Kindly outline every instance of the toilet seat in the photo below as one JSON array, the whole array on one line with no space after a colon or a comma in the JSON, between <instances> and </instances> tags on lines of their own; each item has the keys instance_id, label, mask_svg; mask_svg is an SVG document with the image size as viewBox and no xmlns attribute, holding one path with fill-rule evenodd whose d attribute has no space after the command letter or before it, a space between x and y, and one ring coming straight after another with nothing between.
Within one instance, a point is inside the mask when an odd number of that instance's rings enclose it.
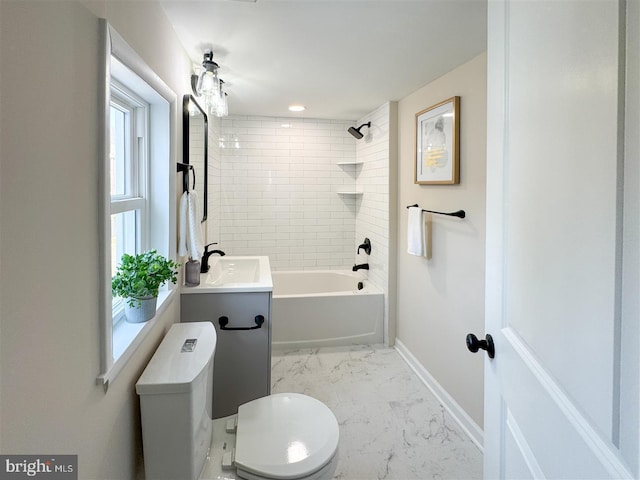
<instances>
[{"instance_id":1,"label":"toilet seat","mask_svg":"<svg viewBox=\"0 0 640 480\"><path fill-rule=\"evenodd\" d=\"M339 437L339 430L337 420L329 408L321 402L309 396L293 393L282 393L268 396L241 405L238 410L235 455L234 461L237 473L240 477L252 480L263 479L277 480L288 479L310 479L320 478L334 466L332 461L336 455Z\"/></svg>"}]
</instances>

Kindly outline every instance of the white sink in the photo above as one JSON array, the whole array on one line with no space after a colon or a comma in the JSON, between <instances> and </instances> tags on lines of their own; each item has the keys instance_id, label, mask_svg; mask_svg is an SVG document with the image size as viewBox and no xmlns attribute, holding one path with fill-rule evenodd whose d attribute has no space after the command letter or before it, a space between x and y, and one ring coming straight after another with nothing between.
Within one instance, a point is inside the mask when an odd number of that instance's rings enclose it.
<instances>
[{"instance_id":1,"label":"white sink","mask_svg":"<svg viewBox=\"0 0 640 480\"><path fill-rule=\"evenodd\" d=\"M193 287L183 287L182 293L208 293L243 292L256 292L273 291L271 272L268 256L210 256L209 261L209 272L201 274L200 285Z\"/></svg>"},{"instance_id":2,"label":"white sink","mask_svg":"<svg viewBox=\"0 0 640 480\"><path fill-rule=\"evenodd\" d=\"M224 285L240 283L255 283L259 282L260 274L260 257L225 257L215 258L210 264L210 269L206 276L206 283L213 285Z\"/></svg>"}]
</instances>

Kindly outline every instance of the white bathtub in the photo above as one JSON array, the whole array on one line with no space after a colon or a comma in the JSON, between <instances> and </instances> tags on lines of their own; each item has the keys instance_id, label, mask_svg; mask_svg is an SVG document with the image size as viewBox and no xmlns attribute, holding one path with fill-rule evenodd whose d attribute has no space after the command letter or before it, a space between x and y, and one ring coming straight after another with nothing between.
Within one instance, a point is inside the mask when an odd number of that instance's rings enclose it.
<instances>
[{"instance_id":1,"label":"white bathtub","mask_svg":"<svg viewBox=\"0 0 640 480\"><path fill-rule=\"evenodd\" d=\"M340 346L356 344L374 344L383 342L383 308L384 296L382 290L370 284L358 272L342 271L274 271L272 274L273 284L272 323L272 342L275 349L289 349L326 346ZM358 289L358 282L363 282L364 288Z\"/></svg>"}]
</instances>

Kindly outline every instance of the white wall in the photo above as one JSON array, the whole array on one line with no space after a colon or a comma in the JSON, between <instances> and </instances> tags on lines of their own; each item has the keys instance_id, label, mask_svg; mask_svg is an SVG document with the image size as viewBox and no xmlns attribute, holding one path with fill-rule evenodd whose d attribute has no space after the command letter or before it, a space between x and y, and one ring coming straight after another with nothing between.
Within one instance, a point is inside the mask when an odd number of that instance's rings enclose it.
<instances>
[{"instance_id":1,"label":"white wall","mask_svg":"<svg viewBox=\"0 0 640 480\"><path fill-rule=\"evenodd\" d=\"M57 1L45 2L24 0L17 2L3 2L0 23L0 106L1 116L0 153L0 327L0 452L32 454L53 453L79 455L79 477L90 479L128 479L140 474L142 466L138 400L133 386L167 328L179 315L179 299L170 305L142 346L106 392L95 383L100 367L98 307L98 162L103 161L98 151L98 52L99 16L105 17L178 96L187 91L191 64L157 3L148 2L108 2L104 0L87 2ZM178 130L173 140L174 158L181 159L181 108L176 109L174 118ZM46 66L41 75L36 75L38 66Z\"/></svg>"},{"instance_id":2,"label":"white wall","mask_svg":"<svg viewBox=\"0 0 640 480\"><path fill-rule=\"evenodd\" d=\"M628 2L627 7L626 77L625 84L625 145L624 184L624 214L622 266L622 302L621 361L620 442L622 455L629 463L636 477L640 477L640 443L637 432L640 431L640 411L637 400L640 396L640 377L639 373L640 359L640 297L640 220L640 142L637 133L640 129L640 2Z\"/></svg>"},{"instance_id":3,"label":"white wall","mask_svg":"<svg viewBox=\"0 0 640 480\"><path fill-rule=\"evenodd\" d=\"M484 294L486 122L486 54L482 54L401 100L398 105L399 139L398 219L397 339L453 400L480 427L483 423L483 356L468 353L464 339L468 332L484 337ZM456 95L461 97L460 185L414 185L415 113ZM432 259L428 259L407 254L407 206L416 203L425 209L448 212L464 208L468 216L463 220L432 214Z\"/></svg>"},{"instance_id":4,"label":"white wall","mask_svg":"<svg viewBox=\"0 0 640 480\"><path fill-rule=\"evenodd\" d=\"M346 132L352 122L329 120L234 116L229 116L221 121L221 183L220 246L227 254L242 255L268 255L273 270L330 269L352 266L356 202L355 198L339 195L337 191L354 189L355 179L349 169L336 164L355 158L355 140ZM210 233L208 241L217 241ZM215 222L213 211L210 222Z\"/></svg>"}]
</instances>

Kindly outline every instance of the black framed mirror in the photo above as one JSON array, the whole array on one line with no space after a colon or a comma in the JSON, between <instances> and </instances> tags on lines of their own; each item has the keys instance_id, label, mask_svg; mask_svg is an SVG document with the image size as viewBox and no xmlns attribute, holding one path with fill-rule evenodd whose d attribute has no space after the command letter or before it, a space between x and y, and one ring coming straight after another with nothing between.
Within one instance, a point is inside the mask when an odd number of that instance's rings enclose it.
<instances>
[{"instance_id":1,"label":"black framed mirror","mask_svg":"<svg viewBox=\"0 0 640 480\"><path fill-rule=\"evenodd\" d=\"M193 168L193 184L189 185L189 188L194 189L197 193L199 197L199 207L203 215L201 221L204 222L207 218L207 199L208 189L207 185L208 169L208 118L205 112L195 99L193 95L187 94L183 96L183 163L190 164Z\"/></svg>"}]
</instances>

